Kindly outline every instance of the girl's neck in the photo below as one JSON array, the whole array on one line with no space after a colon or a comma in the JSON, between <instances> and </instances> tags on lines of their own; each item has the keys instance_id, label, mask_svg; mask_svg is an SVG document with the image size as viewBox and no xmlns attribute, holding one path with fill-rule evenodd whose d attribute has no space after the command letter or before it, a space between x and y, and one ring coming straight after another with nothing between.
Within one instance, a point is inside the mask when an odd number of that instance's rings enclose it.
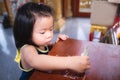
<instances>
[{"instance_id":1,"label":"girl's neck","mask_svg":"<svg viewBox=\"0 0 120 80\"><path fill-rule=\"evenodd\" d=\"M48 46L41 46L36 48L41 52L45 53L49 51Z\"/></svg>"},{"instance_id":2,"label":"girl's neck","mask_svg":"<svg viewBox=\"0 0 120 80\"><path fill-rule=\"evenodd\" d=\"M45 50L45 46L39 46L38 48L41 50Z\"/></svg>"}]
</instances>

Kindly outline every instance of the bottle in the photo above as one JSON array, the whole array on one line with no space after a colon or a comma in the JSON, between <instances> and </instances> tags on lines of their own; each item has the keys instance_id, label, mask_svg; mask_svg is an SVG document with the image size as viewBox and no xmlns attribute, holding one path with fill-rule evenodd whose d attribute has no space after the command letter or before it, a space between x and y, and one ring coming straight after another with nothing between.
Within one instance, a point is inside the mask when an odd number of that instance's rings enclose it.
<instances>
[{"instance_id":1,"label":"bottle","mask_svg":"<svg viewBox=\"0 0 120 80\"><path fill-rule=\"evenodd\" d=\"M95 30L94 33L93 38L93 42L100 42L101 35L101 31L99 30Z\"/></svg>"}]
</instances>

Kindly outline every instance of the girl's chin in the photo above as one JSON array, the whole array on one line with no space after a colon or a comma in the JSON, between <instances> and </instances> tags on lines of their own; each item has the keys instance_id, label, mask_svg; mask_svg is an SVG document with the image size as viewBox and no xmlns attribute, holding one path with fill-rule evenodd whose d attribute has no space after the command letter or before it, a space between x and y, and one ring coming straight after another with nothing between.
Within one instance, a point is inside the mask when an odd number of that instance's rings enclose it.
<instances>
[{"instance_id":1,"label":"girl's chin","mask_svg":"<svg viewBox=\"0 0 120 80\"><path fill-rule=\"evenodd\" d=\"M52 44L51 40L50 42L47 42L46 45L48 45Z\"/></svg>"}]
</instances>

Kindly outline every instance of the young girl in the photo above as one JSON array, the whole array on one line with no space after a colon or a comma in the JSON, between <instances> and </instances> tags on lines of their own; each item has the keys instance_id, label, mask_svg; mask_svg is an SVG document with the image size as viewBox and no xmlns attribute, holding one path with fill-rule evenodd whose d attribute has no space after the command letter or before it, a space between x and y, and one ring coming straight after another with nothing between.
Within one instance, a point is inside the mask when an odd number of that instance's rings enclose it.
<instances>
[{"instance_id":1,"label":"young girl","mask_svg":"<svg viewBox=\"0 0 120 80\"><path fill-rule=\"evenodd\" d=\"M20 56L21 56L19 64L20 69L23 71L21 76L20 79L21 80L29 80L30 75L31 76L35 69L43 71L52 70L59 70L68 69L73 70L79 72L83 72L90 67L89 64L89 57L87 56L78 56L64 57L60 57L47 55L49 51L49 46L53 37L53 28L54 24L53 13L52 9L48 6L43 4L39 4L31 2L24 4L23 6L19 8L17 13L16 16L14 24L14 30L13 28L14 34L15 42L18 52L20 52ZM56 42L57 42L60 40L65 40L69 37L68 36L60 34L61 35L58 35Z\"/></svg>"}]
</instances>

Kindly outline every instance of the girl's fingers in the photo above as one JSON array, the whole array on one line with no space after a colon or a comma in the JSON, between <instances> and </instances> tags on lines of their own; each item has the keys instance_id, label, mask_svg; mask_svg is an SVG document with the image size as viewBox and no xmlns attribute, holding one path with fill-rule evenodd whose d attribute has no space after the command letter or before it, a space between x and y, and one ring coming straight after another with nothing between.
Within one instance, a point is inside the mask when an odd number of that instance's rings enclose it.
<instances>
[{"instance_id":1,"label":"girl's fingers","mask_svg":"<svg viewBox=\"0 0 120 80\"><path fill-rule=\"evenodd\" d=\"M59 34L56 41L57 42L60 40L65 40L70 37L64 34Z\"/></svg>"}]
</instances>

